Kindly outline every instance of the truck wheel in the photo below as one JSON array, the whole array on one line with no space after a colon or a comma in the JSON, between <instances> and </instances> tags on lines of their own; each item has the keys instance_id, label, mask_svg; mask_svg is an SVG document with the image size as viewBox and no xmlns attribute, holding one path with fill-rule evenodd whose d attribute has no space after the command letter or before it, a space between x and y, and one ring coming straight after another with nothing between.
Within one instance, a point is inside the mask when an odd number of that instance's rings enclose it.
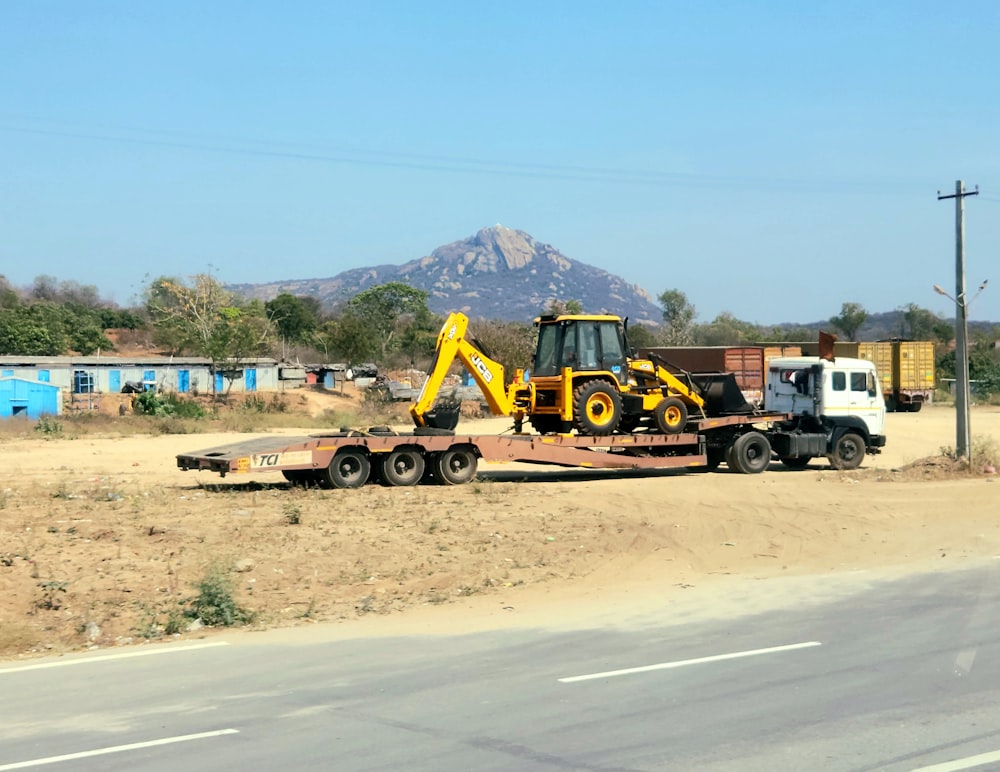
<instances>
[{"instance_id":1,"label":"truck wheel","mask_svg":"<svg viewBox=\"0 0 1000 772\"><path fill-rule=\"evenodd\" d=\"M622 403L620 394L611 384L602 380L591 380L577 386L573 393L574 425L580 434L602 436L610 435L617 429L622 413Z\"/></svg>"},{"instance_id":2,"label":"truck wheel","mask_svg":"<svg viewBox=\"0 0 1000 772\"><path fill-rule=\"evenodd\" d=\"M345 448L335 455L327 469L319 473L319 482L323 487L346 488L355 488L363 486L369 479L371 466L368 456L362 451L355 448Z\"/></svg>"},{"instance_id":3,"label":"truck wheel","mask_svg":"<svg viewBox=\"0 0 1000 772\"><path fill-rule=\"evenodd\" d=\"M803 455L805 456L789 457L780 457L780 460L783 465L788 468L797 470L805 468L813 458L811 455Z\"/></svg>"},{"instance_id":4,"label":"truck wheel","mask_svg":"<svg viewBox=\"0 0 1000 772\"><path fill-rule=\"evenodd\" d=\"M400 448L389 453L382 459L380 467L380 476L383 482L392 486L411 486L417 484L423 476L425 467L423 455L417 450L408 448Z\"/></svg>"},{"instance_id":5,"label":"truck wheel","mask_svg":"<svg viewBox=\"0 0 1000 772\"><path fill-rule=\"evenodd\" d=\"M767 438L759 432L753 431L738 436L731 446L727 460L730 466L742 474L755 474L763 472L769 465L771 454L771 449Z\"/></svg>"},{"instance_id":6,"label":"truck wheel","mask_svg":"<svg viewBox=\"0 0 1000 772\"><path fill-rule=\"evenodd\" d=\"M449 485L461 485L469 482L476 476L478 459L475 453L469 446L454 446L436 456L434 465L436 476L441 483Z\"/></svg>"},{"instance_id":7,"label":"truck wheel","mask_svg":"<svg viewBox=\"0 0 1000 772\"><path fill-rule=\"evenodd\" d=\"M861 436L854 432L846 432L835 441L832 453L828 456L831 466L839 470L851 470L859 467L865 456L865 443Z\"/></svg>"},{"instance_id":8,"label":"truck wheel","mask_svg":"<svg viewBox=\"0 0 1000 772\"><path fill-rule=\"evenodd\" d=\"M924 402L918 400L914 400L909 403L908 408L908 412L912 412L915 413L920 411Z\"/></svg>"},{"instance_id":9,"label":"truck wheel","mask_svg":"<svg viewBox=\"0 0 1000 772\"><path fill-rule=\"evenodd\" d=\"M686 426L688 418L688 412L686 406L680 399L669 397L658 403L654 409L654 420L659 431L664 434L677 434L683 432Z\"/></svg>"}]
</instances>

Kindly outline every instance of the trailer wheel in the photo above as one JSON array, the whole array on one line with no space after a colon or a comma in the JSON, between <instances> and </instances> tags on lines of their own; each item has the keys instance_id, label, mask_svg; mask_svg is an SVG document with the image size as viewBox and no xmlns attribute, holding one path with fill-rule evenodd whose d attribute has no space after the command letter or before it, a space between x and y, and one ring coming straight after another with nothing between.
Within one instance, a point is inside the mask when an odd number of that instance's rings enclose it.
<instances>
[{"instance_id":1,"label":"trailer wheel","mask_svg":"<svg viewBox=\"0 0 1000 772\"><path fill-rule=\"evenodd\" d=\"M738 436L731 446L727 460L730 466L740 473L745 474L755 474L763 472L769 465L771 454L770 444L764 435L754 430Z\"/></svg>"},{"instance_id":2,"label":"trailer wheel","mask_svg":"<svg viewBox=\"0 0 1000 772\"><path fill-rule=\"evenodd\" d=\"M602 436L610 435L617 429L622 413L622 403L620 394L615 387L603 380L595 379L580 384L573 392L574 426L580 434Z\"/></svg>"},{"instance_id":3,"label":"trailer wheel","mask_svg":"<svg viewBox=\"0 0 1000 772\"><path fill-rule=\"evenodd\" d=\"M298 486L305 487L315 480L313 470L298 469L292 470L282 470L283 477L293 486Z\"/></svg>"},{"instance_id":4,"label":"trailer wheel","mask_svg":"<svg viewBox=\"0 0 1000 772\"><path fill-rule=\"evenodd\" d=\"M460 485L470 482L476 475L478 462L476 454L470 446L454 446L436 456L434 465L436 477L442 484L453 485Z\"/></svg>"},{"instance_id":5,"label":"trailer wheel","mask_svg":"<svg viewBox=\"0 0 1000 772\"><path fill-rule=\"evenodd\" d=\"M657 427L663 434L677 434L683 432L688 420L688 412L686 406L681 400L674 397L668 397L658 403L654 409L654 418Z\"/></svg>"},{"instance_id":6,"label":"trailer wheel","mask_svg":"<svg viewBox=\"0 0 1000 772\"><path fill-rule=\"evenodd\" d=\"M337 453L332 459L328 468L318 473L318 480L321 486L337 488L357 488L362 486L369 480L371 465L368 456L362 451L355 448L345 448Z\"/></svg>"},{"instance_id":7,"label":"trailer wheel","mask_svg":"<svg viewBox=\"0 0 1000 772\"><path fill-rule=\"evenodd\" d=\"M865 443L861 436L854 432L846 432L836 439L833 450L828 457L832 467L839 470L853 470L860 466L865 456Z\"/></svg>"},{"instance_id":8,"label":"trailer wheel","mask_svg":"<svg viewBox=\"0 0 1000 772\"><path fill-rule=\"evenodd\" d=\"M781 457L779 459L784 466L790 469L800 470L805 468L809 464L813 457L810 455L803 455L805 456L789 457Z\"/></svg>"},{"instance_id":9,"label":"trailer wheel","mask_svg":"<svg viewBox=\"0 0 1000 772\"><path fill-rule=\"evenodd\" d=\"M382 459L380 467L380 474L382 481L389 485L396 486L411 486L417 484L423 476L425 467L423 455L417 450L410 448L400 448L389 453Z\"/></svg>"}]
</instances>

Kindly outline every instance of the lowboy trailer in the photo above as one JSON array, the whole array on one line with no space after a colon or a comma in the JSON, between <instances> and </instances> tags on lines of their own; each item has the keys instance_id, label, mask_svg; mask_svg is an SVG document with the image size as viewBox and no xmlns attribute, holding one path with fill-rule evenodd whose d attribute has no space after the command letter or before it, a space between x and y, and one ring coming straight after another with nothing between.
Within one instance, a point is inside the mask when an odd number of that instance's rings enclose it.
<instances>
[{"instance_id":1,"label":"lowboy trailer","mask_svg":"<svg viewBox=\"0 0 1000 772\"><path fill-rule=\"evenodd\" d=\"M764 471L771 460L768 425L789 419L787 414L760 414L692 420L683 434L638 433L607 436L512 433L494 435L462 434L426 428L400 434L381 427L366 431L349 430L298 437L264 437L178 455L177 464L181 470L205 470L222 475L279 472L292 484L311 484L332 488L355 488L373 480L395 486L409 486L426 480L455 486L474 480L480 460L489 463L519 462L569 467L635 469L691 468L714 469L724 460L736 471L750 474Z\"/></svg>"}]
</instances>

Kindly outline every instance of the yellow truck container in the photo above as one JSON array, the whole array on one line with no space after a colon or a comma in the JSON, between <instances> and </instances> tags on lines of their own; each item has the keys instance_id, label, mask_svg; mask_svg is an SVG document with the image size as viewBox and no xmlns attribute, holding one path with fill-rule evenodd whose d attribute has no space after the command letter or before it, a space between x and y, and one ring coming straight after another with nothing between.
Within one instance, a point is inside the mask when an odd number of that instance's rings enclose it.
<instances>
[{"instance_id":1,"label":"yellow truck container","mask_svg":"<svg viewBox=\"0 0 1000 772\"><path fill-rule=\"evenodd\" d=\"M887 410L916 412L920 410L924 403L932 401L935 384L935 366L934 345L932 341L893 340L859 343L858 358L868 359L875 364L883 390Z\"/></svg>"}]
</instances>

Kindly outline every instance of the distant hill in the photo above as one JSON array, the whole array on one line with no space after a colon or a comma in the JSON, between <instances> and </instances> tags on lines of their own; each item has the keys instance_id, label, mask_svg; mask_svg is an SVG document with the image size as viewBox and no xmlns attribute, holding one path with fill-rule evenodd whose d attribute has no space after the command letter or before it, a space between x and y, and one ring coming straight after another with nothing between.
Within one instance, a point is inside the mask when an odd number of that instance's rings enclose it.
<instances>
[{"instance_id":1,"label":"distant hill","mask_svg":"<svg viewBox=\"0 0 1000 772\"><path fill-rule=\"evenodd\" d=\"M660 323L663 313L644 289L610 273L565 256L551 245L539 242L525 232L497 225L482 229L472 236L437 248L431 254L400 265L383 265L349 270L328 278L290 280L261 284L230 284L227 288L245 297L269 300L281 293L314 296L326 307L332 309L369 287L399 280L429 293L428 306L439 315L459 310L474 318L519 321L528 321L554 301L580 300L586 313L605 312L628 317L633 321Z\"/></svg>"}]
</instances>

